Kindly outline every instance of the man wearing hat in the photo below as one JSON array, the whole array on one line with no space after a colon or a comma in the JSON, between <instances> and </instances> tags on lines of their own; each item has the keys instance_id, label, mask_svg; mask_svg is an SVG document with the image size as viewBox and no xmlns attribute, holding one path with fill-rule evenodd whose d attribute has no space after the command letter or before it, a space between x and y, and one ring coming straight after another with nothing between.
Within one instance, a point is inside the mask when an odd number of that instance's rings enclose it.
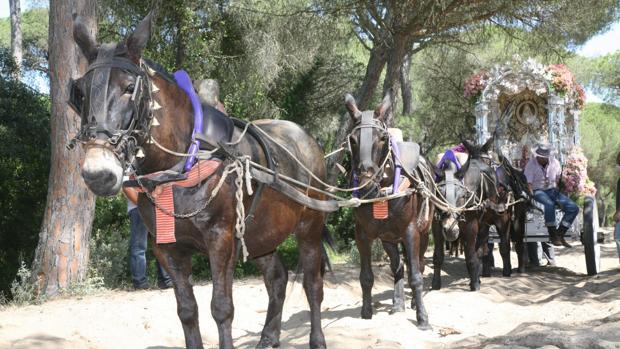
<instances>
[{"instance_id":1,"label":"man wearing hat","mask_svg":"<svg viewBox=\"0 0 620 349\"><path fill-rule=\"evenodd\" d=\"M579 211L578 206L569 198L560 192L558 188L562 170L559 161L552 156L552 149L550 145L542 143L537 146L534 151L534 156L528 162L525 168L524 173L527 179L530 189L533 193L534 199L544 205L544 211L545 222L548 229L551 243L556 246L564 246L570 248L571 246L563 237L572 224ZM560 226L556 226L555 208L557 204L564 213Z\"/></svg>"}]
</instances>

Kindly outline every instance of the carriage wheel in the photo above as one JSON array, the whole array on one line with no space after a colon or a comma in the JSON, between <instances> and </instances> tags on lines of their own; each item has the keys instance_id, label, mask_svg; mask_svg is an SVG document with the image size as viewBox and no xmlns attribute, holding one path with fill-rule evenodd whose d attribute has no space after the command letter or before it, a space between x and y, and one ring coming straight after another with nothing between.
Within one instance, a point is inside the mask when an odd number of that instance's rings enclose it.
<instances>
[{"instance_id":1,"label":"carriage wheel","mask_svg":"<svg viewBox=\"0 0 620 349\"><path fill-rule=\"evenodd\" d=\"M584 247L587 271L588 275L596 275L600 269L600 247L598 244L597 236L598 224L598 213L595 198L587 196L585 200L583 212L583 223L582 240Z\"/></svg>"}]
</instances>

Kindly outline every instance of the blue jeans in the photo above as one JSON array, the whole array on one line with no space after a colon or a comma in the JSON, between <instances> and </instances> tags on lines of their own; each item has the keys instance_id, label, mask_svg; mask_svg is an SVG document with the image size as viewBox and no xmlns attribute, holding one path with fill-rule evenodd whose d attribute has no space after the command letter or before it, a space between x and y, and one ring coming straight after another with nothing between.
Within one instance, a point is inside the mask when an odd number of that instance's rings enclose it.
<instances>
[{"instance_id":1,"label":"blue jeans","mask_svg":"<svg viewBox=\"0 0 620 349\"><path fill-rule=\"evenodd\" d=\"M142 287L149 284L148 283L146 272L147 268L146 259L146 253L148 237L148 231L142 220L136 207L128 212L130 219L131 228L130 245L130 268L132 276L133 286L137 288ZM166 283L170 282L170 277L157 261L156 264L157 267L158 281Z\"/></svg>"},{"instance_id":2,"label":"blue jeans","mask_svg":"<svg viewBox=\"0 0 620 349\"><path fill-rule=\"evenodd\" d=\"M615 227L615 233L614 231L615 241L617 246L617 250L619 258L620 258L620 222L616 222Z\"/></svg>"},{"instance_id":3,"label":"blue jeans","mask_svg":"<svg viewBox=\"0 0 620 349\"><path fill-rule=\"evenodd\" d=\"M579 208L570 198L563 194L556 188L544 190L534 190L534 199L544 205L544 216L546 225L556 227L555 205L558 204L564 213L564 215L560 224L562 226L569 228L579 212Z\"/></svg>"}]
</instances>

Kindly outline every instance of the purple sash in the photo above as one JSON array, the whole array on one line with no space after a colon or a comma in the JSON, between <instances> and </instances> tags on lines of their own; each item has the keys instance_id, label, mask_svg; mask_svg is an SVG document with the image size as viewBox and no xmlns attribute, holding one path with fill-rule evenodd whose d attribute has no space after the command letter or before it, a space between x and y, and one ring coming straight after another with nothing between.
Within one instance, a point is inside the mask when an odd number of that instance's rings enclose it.
<instances>
[{"instance_id":1,"label":"purple sash","mask_svg":"<svg viewBox=\"0 0 620 349\"><path fill-rule=\"evenodd\" d=\"M192 140L188 152L191 155L187 158L184 169L187 173L191 169L195 161L195 155L199 149L200 143L199 141L195 139L195 134L203 131L203 113L202 106L198 97L198 96L194 90L191 80L187 72L183 70L179 70L174 73L174 77L178 85L188 96L191 102L194 112L194 127L192 133Z\"/></svg>"}]
</instances>

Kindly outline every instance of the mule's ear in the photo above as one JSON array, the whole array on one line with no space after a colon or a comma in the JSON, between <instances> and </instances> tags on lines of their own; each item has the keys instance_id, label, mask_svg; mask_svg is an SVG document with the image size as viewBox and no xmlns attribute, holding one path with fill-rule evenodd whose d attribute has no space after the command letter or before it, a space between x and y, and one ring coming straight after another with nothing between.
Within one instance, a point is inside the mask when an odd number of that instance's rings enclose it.
<instances>
[{"instance_id":1,"label":"mule's ear","mask_svg":"<svg viewBox=\"0 0 620 349\"><path fill-rule=\"evenodd\" d=\"M86 25L81 17L74 14L73 19L73 36L74 40L82 52L89 62L89 63L95 60L97 56L97 45L95 39L91 34Z\"/></svg>"},{"instance_id":2,"label":"mule's ear","mask_svg":"<svg viewBox=\"0 0 620 349\"><path fill-rule=\"evenodd\" d=\"M467 150L467 151L470 155L476 152L476 146L468 140L467 139L461 138L461 142L463 145Z\"/></svg>"},{"instance_id":3,"label":"mule's ear","mask_svg":"<svg viewBox=\"0 0 620 349\"><path fill-rule=\"evenodd\" d=\"M137 60L141 57L143 49L145 48L150 38L152 25L152 19L153 15L151 11L138 25L134 31L129 36L126 40L126 44L130 58Z\"/></svg>"},{"instance_id":4,"label":"mule's ear","mask_svg":"<svg viewBox=\"0 0 620 349\"><path fill-rule=\"evenodd\" d=\"M384 119L387 111L391 106L391 95L392 95L391 91L388 91L384 97L381 103L375 110L375 117L379 119Z\"/></svg>"},{"instance_id":5,"label":"mule's ear","mask_svg":"<svg viewBox=\"0 0 620 349\"><path fill-rule=\"evenodd\" d=\"M491 136L480 149L481 153L488 153L488 151L492 149L493 145L494 138L495 137Z\"/></svg>"},{"instance_id":6,"label":"mule's ear","mask_svg":"<svg viewBox=\"0 0 620 349\"><path fill-rule=\"evenodd\" d=\"M352 95L347 93L345 96L345 105L348 111L350 116L353 119L354 123L358 121L361 115L361 113L358 108L356 104L356 102L353 96Z\"/></svg>"}]
</instances>

